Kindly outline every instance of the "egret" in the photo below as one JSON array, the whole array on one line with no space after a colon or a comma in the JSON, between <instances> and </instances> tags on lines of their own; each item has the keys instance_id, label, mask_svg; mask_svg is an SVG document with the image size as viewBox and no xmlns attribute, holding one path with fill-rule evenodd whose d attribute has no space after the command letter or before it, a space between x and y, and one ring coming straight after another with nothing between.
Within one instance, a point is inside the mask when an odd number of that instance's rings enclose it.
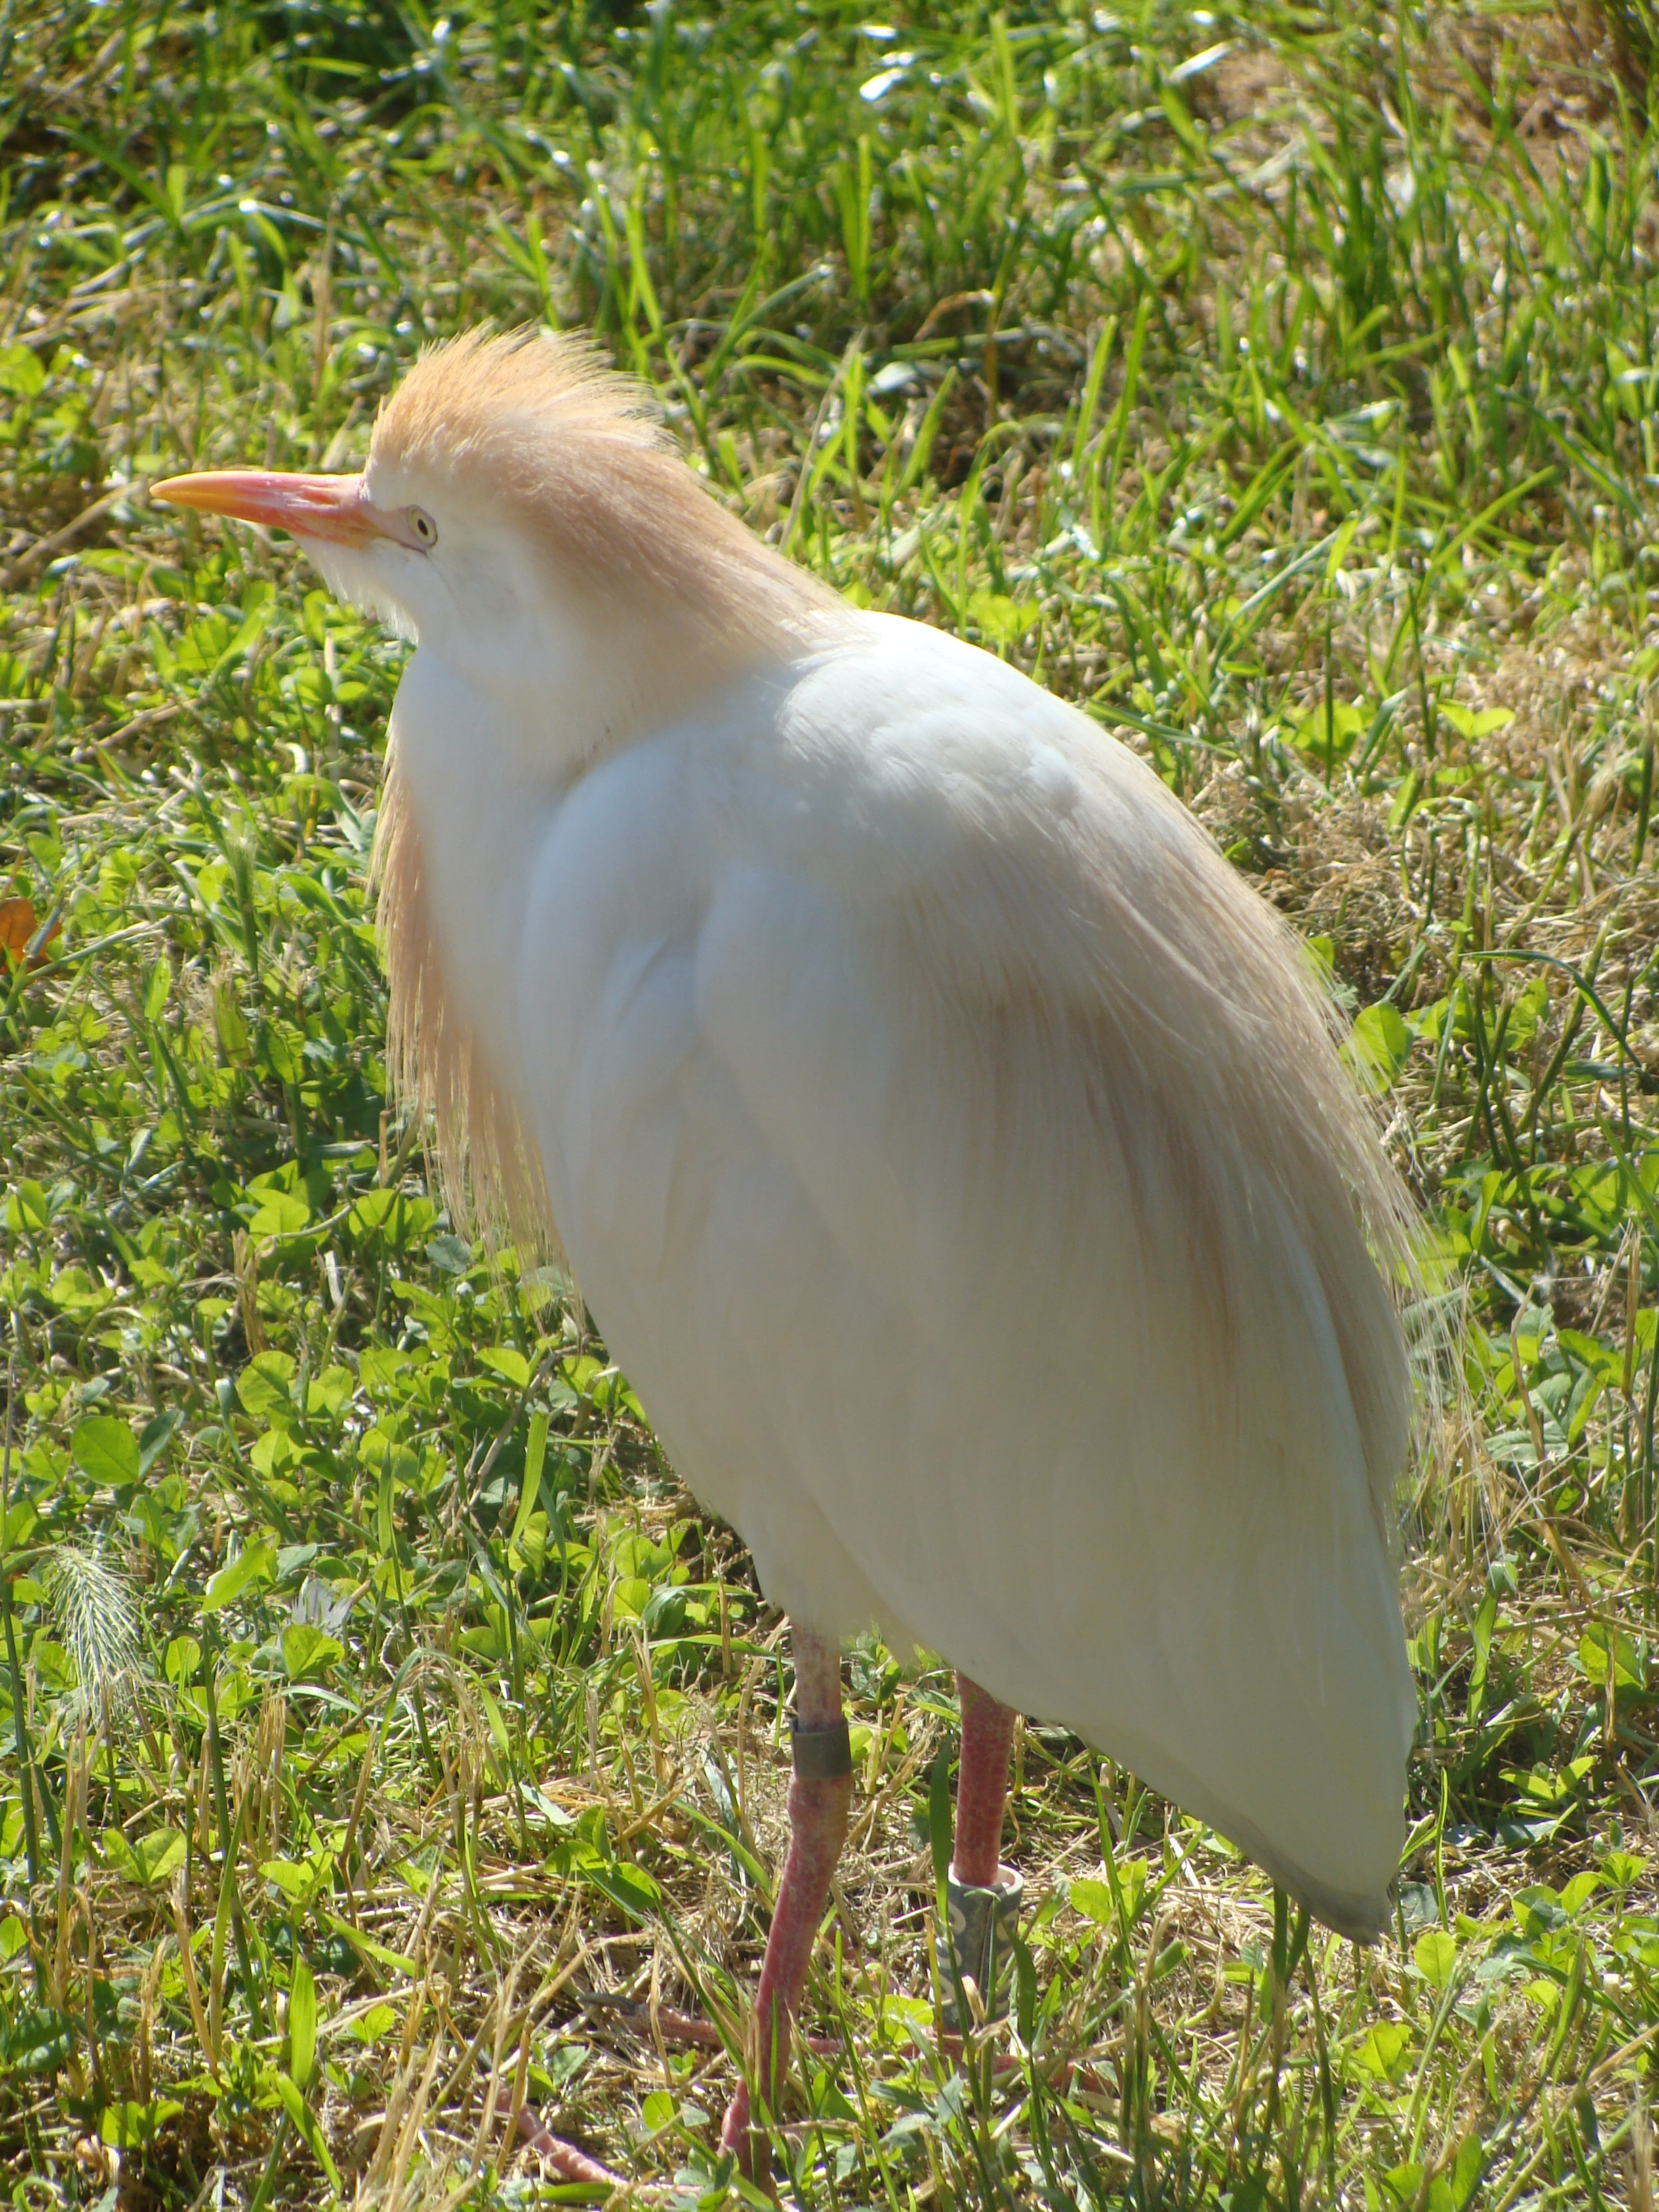
<instances>
[{"instance_id":1,"label":"egret","mask_svg":"<svg viewBox=\"0 0 1659 2212\"><path fill-rule=\"evenodd\" d=\"M1087 717L997 659L921 623L849 606L730 516L665 440L641 391L568 337L471 334L423 355L380 412L362 474L196 473L156 485L156 498L288 531L337 592L414 640L392 717L376 860L397 1080L431 1117L447 1194L563 1256L684 1480L749 1546L763 1589L790 1617L795 1666L791 1836L761 1972L747 2062L721 2140L749 2156L754 2095L776 2113L795 2012L847 1826L852 1786L839 1651L862 1630L957 1668L963 1705L951 1911L969 1976L994 1975L994 1929L1017 1881L999 1858L1014 1712L1066 1725L1235 1843L1328 1925L1363 1942L1381 1929L1402 1842L1405 1771L1416 1712L1389 1546L1390 1505L1407 1449L1411 1389L1395 1289L1410 1267L1412 1218L1293 937L1149 768Z\"/></svg>"}]
</instances>

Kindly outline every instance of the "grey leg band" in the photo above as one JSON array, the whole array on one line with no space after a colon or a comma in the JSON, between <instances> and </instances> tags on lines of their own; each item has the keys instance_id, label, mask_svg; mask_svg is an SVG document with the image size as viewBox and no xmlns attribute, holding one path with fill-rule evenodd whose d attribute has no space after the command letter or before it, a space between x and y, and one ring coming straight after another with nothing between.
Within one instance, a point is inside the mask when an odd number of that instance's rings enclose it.
<instances>
[{"instance_id":1,"label":"grey leg band","mask_svg":"<svg viewBox=\"0 0 1659 2212\"><path fill-rule=\"evenodd\" d=\"M971 1886L959 1881L953 1864L947 1875L946 1897L949 1946L955 1957L955 1972L944 1940L938 1946L938 1964L945 2027L960 2033L971 2023L962 2017L957 1990L957 1975L973 1983L983 2002L987 2019L1000 2018L1007 2012L1009 1970L1012 1956L1012 1937L1016 1929L1023 1898L1023 1880L1011 1869L999 1868L999 1882L995 1887Z\"/></svg>"},{"instance_id":2,"label":"grey leg band","mask_svg":"<svg viewBox=\"0 0 1659 2212\"><path fill-rule=\"evenodd\" d=\"M833 1779L852 1774L849 1729L844 1720L825 1725L803 1729L792 1719L791 1730L793 1770L795 1777L804 1779Z\"/></svg>"}]
</instances>

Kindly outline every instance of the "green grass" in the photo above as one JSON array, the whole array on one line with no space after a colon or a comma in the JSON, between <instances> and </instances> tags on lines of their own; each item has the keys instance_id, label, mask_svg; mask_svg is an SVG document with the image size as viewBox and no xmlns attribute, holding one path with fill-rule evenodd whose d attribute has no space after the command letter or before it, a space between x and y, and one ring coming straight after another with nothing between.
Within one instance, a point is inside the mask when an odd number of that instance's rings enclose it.
<instances>
[{"instance_id":1,"label":"green grass","mask_svg":"<svg viewBox=\"0 0 1659 2212\"><path fill-rule=\"evenodd\" d=\"M1012 1811L1030 1906L1019 2014L963 2074L939 2051L928 1968L930 1775L955 1738L951 1678L860 1650L848 1673L862 1788L809 2020L842 2049L807 2059L786 2112L781 2191L805 2204L1364 2205L1369 2212L1652 2203L1645 2107L1659 2029L1659 1558L1654 1437L1659 1233L1659 838L1651 829L1659 574L1654 46L1649 9L1178 8L895 9L884 28L821 1L544 12L521 3L0 2L0 900L38 958L0 963L0 1293L13 1365L0 1535L0 2153L18 2206L459 2203L547 2198L514 2107L662 2195L714 2201L727 2057L675 2033L682 2013L740 2027L781 1836L786 1650L735 1541L700 1518L561 1285L485 1266L427 1190L417 1131L387 1118L380 977L363 878L398 648L321 593L290 547L149 507L143 480L190 465L343 465L419 343L483 318L583 323L654 385L688 453L734 508L856 599L921 616L1008 654L1143 750L1316 946L1468 1310L1467 1389L1407 1501L1404 1569L1423 1711L1395 1937L1366 1954L1287 1920L1248 1863L1055 1730L1024 1729Z\"/></svg>"}]
</instances>

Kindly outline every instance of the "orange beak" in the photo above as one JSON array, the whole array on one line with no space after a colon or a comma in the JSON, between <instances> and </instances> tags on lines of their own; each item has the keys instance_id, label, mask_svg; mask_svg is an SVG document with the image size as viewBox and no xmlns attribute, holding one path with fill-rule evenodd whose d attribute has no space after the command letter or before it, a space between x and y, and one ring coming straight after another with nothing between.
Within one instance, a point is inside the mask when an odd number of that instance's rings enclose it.
<instances>
[{"instance_id":1,"label":"orange beak","mask_svg":"<svg viewBox=\"0 0 1659 2212\"><path fill-rule=\"evenodd\" d=\"M306 475L255 471L234 471L185 474L151 485L150 497L160 501L216 513L288 532L294 537L360 548L380 538L398 535L391 523L367 499L362 475Z\"/></svg>"}]
</instances>

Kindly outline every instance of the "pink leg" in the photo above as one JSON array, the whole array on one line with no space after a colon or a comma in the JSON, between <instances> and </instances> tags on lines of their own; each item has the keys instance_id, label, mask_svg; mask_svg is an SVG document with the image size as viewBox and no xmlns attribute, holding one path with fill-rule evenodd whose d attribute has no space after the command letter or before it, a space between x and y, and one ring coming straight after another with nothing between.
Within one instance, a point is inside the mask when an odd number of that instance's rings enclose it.
<instances>
[{"instance_id":1,"label":"pink leg","mask_svg":"<svg viewBox=\"0 0 1659 2212\"><path fill-rule=\"evenodd\" d=\"M997 1884L1000 1844L1015 1713L996 1701L964 1674L957 1674L962 1725L954 1857L956 1876L965 1885L990 1888Z\"/></svg>"},{"instance_id":2,"label":"pink leg","mask_svg":"<svg viewBox=\"0 0 1659 2212\"><path fill-rule=\"evenodd\" d=\"M750 2063L726 2114L720 2137L722 2150L735 2151L752 2179L763 2179L766 2169L766 2138L750 2129L750 2082L753 2082L771 2114L775 2115L788 2058L791 2021L799 1999L835 1868L845 1840L852 1795L851 1773L822 1778L794 1778L789 1794L790 1845L776 1899L757 1992ZM797 1729L805 1733L836 1727L842 1720L839 1647L832 1642L797 1628L792 1632L796 1668Z\"/></svg>"}]
</instances>

